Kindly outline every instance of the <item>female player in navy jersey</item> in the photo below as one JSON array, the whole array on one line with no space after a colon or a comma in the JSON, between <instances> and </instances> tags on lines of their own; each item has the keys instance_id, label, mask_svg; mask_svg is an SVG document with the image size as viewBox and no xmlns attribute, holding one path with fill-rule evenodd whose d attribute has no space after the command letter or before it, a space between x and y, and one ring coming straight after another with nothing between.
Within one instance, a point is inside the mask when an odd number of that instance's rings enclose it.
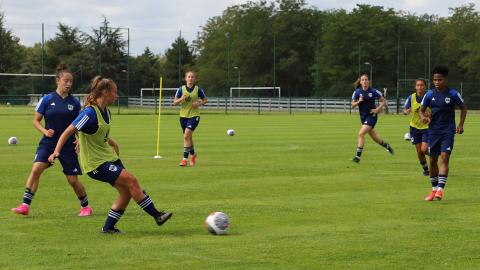
<instances>
[{"instance_id":1,"label":"female player in navy jersey","mask_svg":"<svg viewBox=\"0 0 480 270\"><path fill-rule=\"evenodd\" d=\"M207 103L207 99L202 89L194 84L195 80L195 73L192 71L187 72L185 78L187 84L179 88L175 96L174 103L174 107L181 103L182 104L180 114L180 122L184 135L184 155L183 159L179 165L182 166L186 166L187 164L188 155L191 154L190 165L194 165L197 155L194 150L193 138L192 137L194 131L198 125L200 120L200 112L199 107ZM198 102L200 97L201 102Z\"/></svg>"},{"instance_id":2,"label":"female player in navy jersey","mask_svg":"<svg viewBox=\"0 0 480 270\"><path fill-rule=\"evenodd\" d=\"M37 105L35 114L33 124L40 132L44 134L38 146L31 173L27 181L22 204L11 211L24 215L28 215L30 206L39 184L39 179L44 170L53 165L48 161L48 157L52 154L61 135L70 124L78 115L81 107L79 101L72 96L69 92L73 81L73 76L65 63L61 63L59 68L57 69L56 78L57 87L56 91L44 96ZM78 175L82 174L79 164L77 154L78 140L77 142L73 133L68 139L65 147L62 151L62 158L60 158L60 162L63 168L63 172L79 199L81 207L79 216L86 216L91 214L92 210L88 203L88 198L84 186L78 179ZM45 127L40 123L45 116Z\"/></svg>"},{"instance_id":3,"label":"female player in navy jersey","mask_svg":"<svg viewBox=\"0 0 480 270\"><path fill-rule=\"evenodd\" d=\"M87 173L93 179L108 183L119 191L119 196L113 204L104 226L101 230L100 233L117 234L123 233L114 227L123 214L131 199L133 198L141 208L154 218L157 224L160 226L172 217L172 213L167 213L159 212L155 207L149 196L140 187L137 179L129 172L124 167L119 157L119 147L110 137L111 114L106 105L113 105L118 97L117 92L117 88L114 82L96 75L92 82L92 91L87 97L83 110L61 136L54 151L50 156L48 160L53 163L56 157L62 158L63 152L62 148L69 137L79 130L80 149L79 156L80 162L83 172Z\"/></svg>"},{"instance_id":4,"label":"female player in navy jersey","mask_svg":"<svg viewBox=\"0 0 480 270\"><path fill-rule=\"evenodd\" d=\"M410 124L410 129L411 141L413 145L415 145L418 158L422 167L424 171L422 176L429 176L429 172L427 163L425 155L428 155L428 123L423 123L419 116L419 111L421 106L421 102L426 92L426 79L420 78L415 81L416 92L408 97L405 104L404 113L406 115L413 111ZM427 107L426 116L430 117L431 110Z\"/></svg>"},{"instance_id":5,"label":"female player in navy jersey","mask_svg":"<svg viewBox=\"0 0 480 270\"><path fill-rule=\"evenodd\" d=\"M386 100L383 96L381 92L370 87L370 81L368 75L364 74L355 83L355 90L352 96L352 108L359 106L359 114L363 125L359 133L359 138L356 157L349 159L354 162L359 163L365 142L365 135L368 134L376 142L387 149L394 156L394 152L390 145L382 140L376 133L374 128L378 117L377 113L386 104ZM379 99L381 103L377 108L375 105L375 98Z\"/></svg>"},{"instance_id":6,"label":"female player in navy jersey","mask_svg":"<svg viewBox=\"0 0 480 270\"><path fill-rule=\"evenodd\" d=\"M453 149L455 134L463 134L464 130L463 127L467 112L466 106L459 92L446 86L448 72L448 68L443 65L438 65L433 67L434 80L435 88L426 93L423 99L419 113L420 117L425 124L429 122L428 137L428 141L430 161L430 178L432 185L432 189L430 195L424 199L431 202L434 198L441 200L443 195L443 190L446 184L449 171L449 161L451 153ZM455 118L455 104L457 104L461 110L460 117L460 123L456 127ZM427 106L432 110L431 119L425 116ZM440 170L438 166L438 160L439 154L441 163Z\"/></svg>"}]
</instances>

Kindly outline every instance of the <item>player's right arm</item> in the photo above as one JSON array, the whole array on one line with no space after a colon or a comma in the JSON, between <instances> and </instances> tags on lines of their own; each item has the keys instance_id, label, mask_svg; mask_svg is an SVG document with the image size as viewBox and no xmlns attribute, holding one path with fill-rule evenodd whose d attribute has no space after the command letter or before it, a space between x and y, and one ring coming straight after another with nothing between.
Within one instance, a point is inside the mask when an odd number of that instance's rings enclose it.
<instances>
[{"instance_id":1,"label":"player's right arm","mask_svg":"<svg viewBox=\"0 0 480 270\"><path fill-rule=\"evenodd\" d=\"M351 107L354 108L358 106L359 104L359 103L363 102L363 96L361 94L359 95L358 91L355 90L352 96L352 102Z\"/></svg>"},{"instance_id":2,"label":"player's right arm","mask_svg":"<svg viewBox=\"0 0 480 270\"><path fill-rule=\"evenodd\" d=\"M54 163L55 158L59 156L60 155L60 151L69 137L78 131L75 126L71 125L62 133L57 143L56 147L54 151L50 156L49 159L48 157L49 162Z\"/></svg>"},{"instance_id":3,"label":"player's right arm","mask_svg":"<svg viewBox=\"0 0 480 270\"><path fill-rule=\"evenodd\" d=\"M54 135L55 131L52 129L47 130L42 124L41 122L43 118L43 114L39 113L40 112L35 112L35 114L33 122L34 127L38 130L43 134L48 137L52 137Z\"/></svg>"},{"instance_id":4,"label":"player's right arm","mask_svg":"<svg viewBox=\"0 0 480 270\"><path fill-rule=\"evenodd\" d=\"M181 87L177 90L174 101L174 106L180 105L181 101L185 100L186 96L187 97L186 95L182 95L182 87Z\"/></svg>"},{"instance_id":5,"label":"player's right arm","mask_svg":"<svg viewBox=\"0 0 480 270\"><path fill-rule=\"evenodd\" d=\"M408 115L411 111L411 101L412 95L410 95L407 99L405 103L404 110L404 115Z\"/></svg>"}]
</instances>

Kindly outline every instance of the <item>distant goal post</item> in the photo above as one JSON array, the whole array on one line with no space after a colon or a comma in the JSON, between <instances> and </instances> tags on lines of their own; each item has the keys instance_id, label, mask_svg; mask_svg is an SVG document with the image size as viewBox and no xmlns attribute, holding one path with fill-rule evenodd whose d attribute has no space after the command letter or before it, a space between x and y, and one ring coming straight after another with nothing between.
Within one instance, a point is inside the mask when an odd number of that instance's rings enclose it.
<instances>
[{"instance_id":1,"label":"distant goal post","mask_svg":"<svg viewBox=\"0 0 480 270\"><path fill-rule=\"evenodd\" d=\"M233 90L238 90L239 92L239 97L240 95L240 91L245 90L272 90L276 91L277 88L278 90L278 97L281 97L281 88L279 87L231 87L230 90L230 97L233 97Z\"/></svg>"},{"instance_id":2,"label":"distant goal post","mask_svg":"<svg viewBox=\"0 0 480 270\"><path fill-rule=\"evenodd\" d=\"M144 91L151 92L149 93L154 92L154 95L145 95L148 96L158 96L158 92L155 95L155 91L160 91L160 88L141 88L141 97L145 96L144 95ZM180 88L162 88L162 92L165 91L176 91ZM175 93L174 94L175 96Z\"/></svg>"}]
</instances>

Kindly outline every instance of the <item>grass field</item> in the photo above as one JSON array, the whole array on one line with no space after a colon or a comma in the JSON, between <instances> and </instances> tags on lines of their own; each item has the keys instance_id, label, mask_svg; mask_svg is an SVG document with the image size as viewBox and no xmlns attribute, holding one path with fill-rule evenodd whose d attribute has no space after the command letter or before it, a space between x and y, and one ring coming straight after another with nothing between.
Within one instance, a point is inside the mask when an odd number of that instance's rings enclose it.
<instances>
[{"instance_id":1,"label":"grass field","mask_svg":"<svg viewBox=\"0 0 480 270\"><path fill-rule=\"evenodd\" d=\"M359 115L337 114L306 115L202 115L200 126L194 133L195 150L198 154L196 166L179 167L183 152L183 139L177 115L162 115L160 154L163 158L156 161L157 115L114 115L111 136L120 146L120 157L125 167L138 178L142 188L147 190L158 209L174 212L173 218L160 228L133 200L117 226L127 233L122 235L104 235L99 232L118 193L108 185L81 175L80 180L86 187L93 215L86 217L77 217L80 204L57 163L42 175L39 188L32 203L30 215L25 217L11 213L10 209L20 204L40 136L31 123L34 116L1 116L0 127L0 269L336 269L480 269L479 166L478 135L480 131L480 116L468 114L465 126L465 134L457 136L451 160L449 177L442 201L424 202L431 186L428 177L424 177L413 146L402 137L408 131L409 115L381 115L376 129L378 134L393 146L396 155L391 155L368 138L360 165L348 161L355 155L360 124ZM226 236L210 236L204 225L205 218L213 211L225 212L230 218L232 226ZM8 146L7 141L11 135L19 139L19 146ZM228 137L225 133L230 128L236 129L235 137Z\"/></svg>"}]
</instances>

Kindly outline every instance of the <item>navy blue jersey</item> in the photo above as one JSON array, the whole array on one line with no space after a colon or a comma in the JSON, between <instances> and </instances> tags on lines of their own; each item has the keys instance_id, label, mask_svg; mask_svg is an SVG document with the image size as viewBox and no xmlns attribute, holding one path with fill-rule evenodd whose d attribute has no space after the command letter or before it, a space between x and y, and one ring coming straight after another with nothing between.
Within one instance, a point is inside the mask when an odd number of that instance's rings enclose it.
<instances>
[{"instance_id":1,"label":"navy blue jersey","mask_svg":"<svg viewBox=\"0 0 480 270\"><path fill-rule=\"evenodd\" d=\"M441 134L454 133L456 129L455 116L455 104L462 105L464 102L460 95L457 91L447 87L442 93L438 92L436 88L433 89L426 93L423 99L422 104L423 107L429 107L432 111L431 122L429 125L429 134Z\"/></svg>"},{"instance_id":2,"label":"navy blue jersey","mask_svg":"<svg viewBox=\"0 0 480 270\"><path fill-rule=\"evenodd\" d=\"M52 137L43 136L40 143L52 144L56 145L61 135L66 129L75 119L78 115L81 107L80 102L69 93L67 97L63 98L56 92L52 92L41 99L38 104L35 110L44 116L45 126L47 130L51 129L55 131ZM74 148L75 135L73 134L67 141L64 147L70 148Z\"/></svg>"},{"instance_id":3,"label":"navy blue jersey","mask_svg":"<svg viewBox=\"0 0 480 270\"><path fill-rule=\"evenodd\" d=\"M202 99L206 97L203 90L199 87L198 88L198 96L201 100ZM179 87L179 88L176 93L175 97L180 98L182 97L182 87ZM195 85L191 88L185 85L186 88L189 93L191 93L195 87Z\"/></svg>"},{"instance_id":4,"label":"navy blue jersey","mask_svg":"<svg viewBox=\"0 0 480 270\"><path fill-rule=\"evenodd\" d=\"M95 109L92 107L86 107L78 116L73 122L74 123L71 124L75 126L77 130L81 131L87 134L93 134L97 132L99 127L98 122L98 121ZM111 114L108 108L106 108L106 112L104 114L101 109L99 109L105 122L109 125L109 114L111 119Z\"/></svg>"},{"instance_id":5,"label":"navy blue jersey","mask_svg":"<svg viewBox=\"0 0 480 270\"><path fill-rule=\"evenodd\" d=\"M371 110L372 109L376 109L375 101L375 97L379 99L384 95L379 91L370 87L366 90L364 90L361 88L355 90L352 96L352 100L359 100L360 96L363 96L363 101L358 105L359 109L359 112L361 117L365 117L369 115Z\"/></svg>"}]
</instances>

